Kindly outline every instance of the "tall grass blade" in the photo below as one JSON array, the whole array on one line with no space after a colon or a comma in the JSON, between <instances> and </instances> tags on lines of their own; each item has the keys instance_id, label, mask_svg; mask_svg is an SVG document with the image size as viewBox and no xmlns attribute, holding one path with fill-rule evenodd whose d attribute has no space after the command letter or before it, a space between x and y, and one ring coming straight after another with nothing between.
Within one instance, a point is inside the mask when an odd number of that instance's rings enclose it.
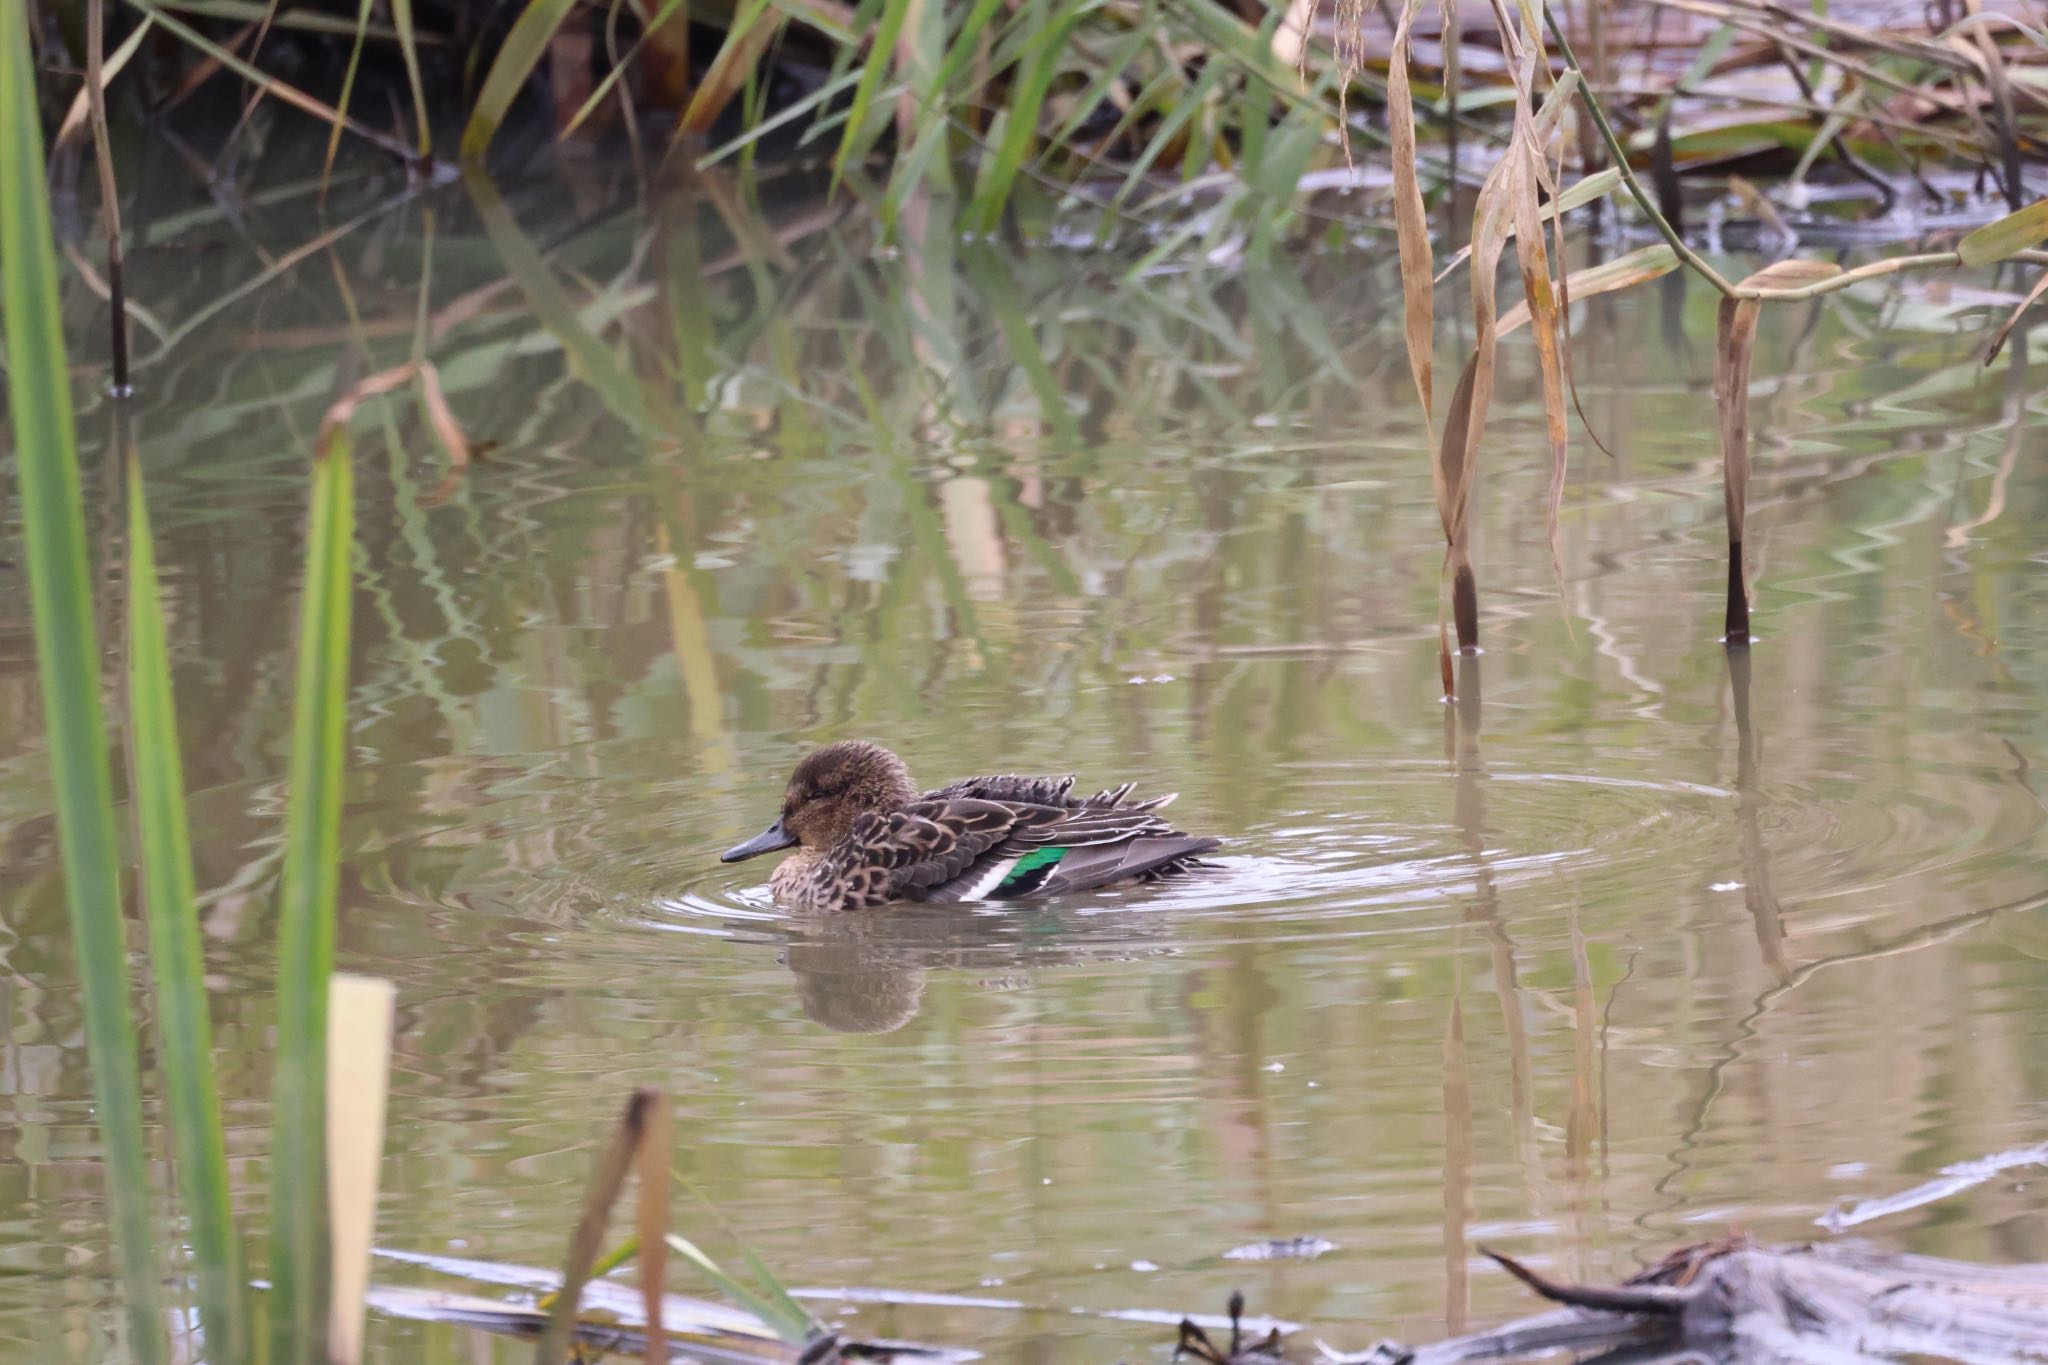
<instances>
[{"instance_id":1,"label":"tall grass blade","mask_svg":"<svg viewBox=\"0 0 2048 1365\"><path fill-rule=\"evenodd\" d=\"M1077 7L1063 9L1057 22L1049 30L1036 35L1019 63L1001 137L984 166L968 216L970 224L985 232L995 230L1038 131L1040 117L1067 49L1068 40L1085 12ZM1192 110L1200 101L1192 90L1184 107ZM1127 189L1140 171L1134 170Z\"/></svg>"},{"instance_id":2,"label":"tall grass blade","mask_svg":"<svg viewBox=\"0 0 2048 1365\"><path fill-rule=\"evenodd\" d=\"M431 128L419 65L412 4L412 0L390 0L393 23L398 33L400 46L414 107L416 125L416 148L421 162L425 163L431 156Z\"/></svg>"},{"instance_id":3,"label":"tall grass blade","mask_svg":"<svg viewBox=\"0 0 2048 1365\"><path fill-rule=\"evenodd\" d=\"M357 19L349 56L337 97L337 117L330 122L330 131L324 152L321 174L321 198L323 202L345 125L346 116L351 104L353 90L366 42L374 0L359 0Z\"/></svg>"},{"instance_id":4,"label":"tall grass blade","mask_svg":"<svg viewBox=\"0 0 2048 1365\"><path fill-rule=\"evenodd\" d=\"M472 163L480 161L512 105L559 28L574 7L574 0L528 0L503 42L477 95L458 147L461 160Z\"/></svg>"},{"instance_id":5,"label":"tall grass blade","mask_svg":"<svg viewBox=\"0 0 2048 1365\"><path fill-rule=\"evenodd\" d=\"M68 910L80 981L92 1082L106 1175L108 1211L133 1357L147 1365L165 1360L166 1348L141 1127L139 1078L129 998L128 953L118 882L121 853L114 823L108 749L100 706L100 667L70 392L58 300L58 268L52 233L25 0L0 0L0 304L4 304L9 411L18 465L20 511Z\"/></svg>"},{"instance_id":6,"label":"tall grass blade","mask_svg":"<svg viewBox=\"0 0 2048 1365\"><path fill-rule=\"evenodd\" d=\"M884 0L884 8L867 57L863 65L832 166L831 192L835 193L849 163L864 157L880 134L883 125L869 117L882 80L890 69L905 20L912 8L912 0Z\"/></svg>"},{"instance_id":7,"label":"tall grass blade","mask_svg":"<svg viewBox=\"0 0 2048 1365\"><path fill-rule=\"evenodd\" d=\"M327 1005L334 946L349 652L353 531L353 468L348 422L356 398L349 395L333 406L316 437L308 536L300 607L278 932L278 1017L273 1093L272 1220L273 1360L279 1363L316 1360L324 1354L326 1264L324 1143Z\"/></svg>"},{"instance_id":8,"label":"tall grass blade","mask_svg":"<svg viewBox=\"0 0 2048 1365\"><path fill-rule=\"evenodd\" d=\"M669 1246L709 1279L733 1302L765 1323L789 1344L801 1346L811 1337L814 1328L808 1316L799 1307L794 1315L782 1307L780 1300L757 1291L727 1272L692 1242L677 1233L671 1232L666 1239Z\"/></svg>"},{"instance_id":9,"label":"tall grass blade","mask_svg":"<svg viewBox=\"0 0 2048 1365\"><path fill-rule=\"evenodd\" d=\"M561 1365L565 1358L583 1291L599 1253L610 1213L647 1134L651 1112L666 1103L661 1091L649 1088L636 1091L629 1100L608 1146L594 1167L579 1220L574 1229L562 1273L562 1282L536 1351L536 1365Z\"/></svg>"},{"instance_id":10,"label":"tall grass blade","mask_svg":"<svg viewBox=\"0 0 2048 1365\"><path fill-rule=\"evenodd\" d=\"M128 467L129 602L128 671L130 785L140 859L161 1056L183 1210L189 1223L200 1317L209 1356L224 1361L245 1359L251 1342L245 1311L241 1248L233 1216L222 1119L213 1062L212 1039L184 796L184 783L158 575L140 462L117 415L117 429Z\"/></svg>"},{"instance_id":11,"label":"tall grass blade","mask_svg":"<svg viewBox=\"0 0 2048 1365\"><path fill-rule=\"evenodd\" d=\"M365 1304L368 1287L389 1076L395 990L388 980L338 973L330 978L329 1006L334 1028L329 1032L327 1080L327 1138L332 1269L329 1332L329 1365L356 1365L361 1360Z\"/></svg>"}]
</instances>

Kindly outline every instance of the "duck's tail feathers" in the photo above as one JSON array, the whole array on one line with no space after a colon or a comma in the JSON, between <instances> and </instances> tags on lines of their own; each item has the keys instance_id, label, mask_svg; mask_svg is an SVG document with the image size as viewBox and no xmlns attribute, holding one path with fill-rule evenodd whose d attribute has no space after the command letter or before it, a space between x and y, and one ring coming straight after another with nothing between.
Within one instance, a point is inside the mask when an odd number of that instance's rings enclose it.
<instances>
[{"instance_id":1,"label":"duck's tail feathers","mask_svg":"<svg viewBox=\"0 0 2048 1365\"><path fill-rule=\"evenodd\" d=\"M1178 793L1170 793L1127 804L1127 800L1136 787L1135 782L1126 782L1118 787L1101 791L1081 802L1083 806L1093 808L1114 808L1131 812L1142 812L1161 809L1176 799Z\"/></svg>"},{"instance_id":2,"label":"duck's tail feathers","mask_svg":"<svg viewBox=\"0 0 2048 1365\"><path fill-rule=\"evenodd\" d=\"M1117 844L1069 848L1037 891L1048 896L1070 894L1131 880L1149 880L1177 870L1200 855L1220 847L1220 840L1208 837L1171 835L1142 837Z\"/></svg>"}]
</instances>

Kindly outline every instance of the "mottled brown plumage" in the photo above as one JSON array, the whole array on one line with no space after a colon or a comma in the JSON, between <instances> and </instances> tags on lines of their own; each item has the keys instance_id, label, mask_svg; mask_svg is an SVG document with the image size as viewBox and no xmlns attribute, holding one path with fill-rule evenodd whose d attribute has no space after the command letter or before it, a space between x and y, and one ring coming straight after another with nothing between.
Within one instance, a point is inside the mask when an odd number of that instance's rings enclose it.
<instances>
[{"instance_id":1,"label":"mottled brown plumage","mask_svg":"<svg viewBox=\"0 0 2048 1365\"><path fill-rule=\"evenodd\" d=\"M726 852L722 860L733 861L795 846L770 880L778 902L819 910L866 909L901 900L946 901L1066 894L1130 880L1148 880L1201 866L1199 855L1218 846L1219 840L1184 835L1156 814L1173 796L1131 802L1132 783L1081 798L1072 794L1073 778L998 776L971 778L920 795L901 759L867 741L842 741L816 750L799 763L786 789L780 816L763 834Z\"/></svg>"}]
</instances>

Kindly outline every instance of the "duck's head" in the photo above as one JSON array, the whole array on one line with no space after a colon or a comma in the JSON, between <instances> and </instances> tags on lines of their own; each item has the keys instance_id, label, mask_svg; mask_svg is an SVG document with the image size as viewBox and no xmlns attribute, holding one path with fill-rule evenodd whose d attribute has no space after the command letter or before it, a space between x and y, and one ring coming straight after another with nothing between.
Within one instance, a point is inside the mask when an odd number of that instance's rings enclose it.
<instances>
[{"instance_id":1,"label":"duck's head","mask_svg":"<svg viewBox=\"0 0 2048 1365\"><path fill-rule=\"evenodd\" d=\"M829 849L849 832L855 820L864 813L895 811L917 799L918 792L904 763L890 751L866 740L841 741L813 751L798 764L788 784L779 817L762 833L722 853L720 861L730 863L798 845L815 850Z\"/></svg>"}]
</instances>

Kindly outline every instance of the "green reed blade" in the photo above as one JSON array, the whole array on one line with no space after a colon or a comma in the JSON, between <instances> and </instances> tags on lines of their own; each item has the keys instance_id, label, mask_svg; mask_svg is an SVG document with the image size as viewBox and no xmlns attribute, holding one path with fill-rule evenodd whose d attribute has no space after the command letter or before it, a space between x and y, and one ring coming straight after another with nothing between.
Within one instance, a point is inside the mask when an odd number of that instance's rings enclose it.
<instances>
[{"instance_id":1,"label":"green reed blade","mask_svg":"<svg viewBox=\"0 0 2048 1365\"><path fill-rule=\"evenodd\" d=\"M429 157L432 151L431 130L419 64L412 7L412 0L391 0L392 17L398 36L414 107L416 126L416 147L422 159Z\"/></svg>"},{"instance_id":2,"label":"green reed blade","mask_svg":"<svg viewBox=\"0 0 2048 1365\"><path fill-rule=\"evenodd\" d=\"M866 55L839 146L833 159L830 191L836 193L848 162L863 159L883 130L882 120L871 120L869 116L882 81L895 64L898 39L911 8L911 0L885 0L881 17Z\"/></svg>"},{"instance_id":3,"label":"green reed blade","mask_svg":"<svg viewBox=\"0 0 2048 1365\"><path fill-rule=\"evenodd\" d=\"M134 1357L143 1362L163 1361L167 1345L152 1233L140 1109L140 1086L129 1000L128 953L118 881L121 853L114 823L107 739L99 705L100 669L70 393L58 302L57 273L24 0L0 0L0 302L4 302L8 389L35 637L68 909L80 980L93 1089L106 1169L108 1208Z\"/></svg>"},{"instance_id":4,"label":"green reed blade","mask_svg":"<svg viewBox=\"0 0 2048 1365\"><path fill-rule=\"evenodd\" d=\"M529 0L507 34L478 93L458 146L463 162L479 162L502 121L559 28L573 8L573 0Z\"/></svg>"},{"instance_id":5,"label":"green reed blade","mask_svg":"<svg viewBox=\"0 0 2048 1365\"><path fill-rule=\"evenodd\" d=\"M326 1267L324 1139L324 1087L328 985L334 949L342 776L346 753L346 711L354 509L351 446L345 421L325 426L315 458L300 614L280 896L277 1041L273 1090L272 1229L270 1268L277 1303L273 1307L274 1359L280 1364L324 1358Z\"/></svg>"},{"instance_id":6,"label":"green reed blade","mask_svg":"<svg viewBox=\"0 0 2048 1365\"><path fill-rule=\"evenodd\" d=\"M178 736L153 541L139 460L126 450L128 466L130 783L138 840L164 1076L182 1200L190 1225L201 1321L209 1357L231 1362L248 1356L240 1246L233 1219L221 1113L216 1084Z\"/></svg>"}]
</instances>

